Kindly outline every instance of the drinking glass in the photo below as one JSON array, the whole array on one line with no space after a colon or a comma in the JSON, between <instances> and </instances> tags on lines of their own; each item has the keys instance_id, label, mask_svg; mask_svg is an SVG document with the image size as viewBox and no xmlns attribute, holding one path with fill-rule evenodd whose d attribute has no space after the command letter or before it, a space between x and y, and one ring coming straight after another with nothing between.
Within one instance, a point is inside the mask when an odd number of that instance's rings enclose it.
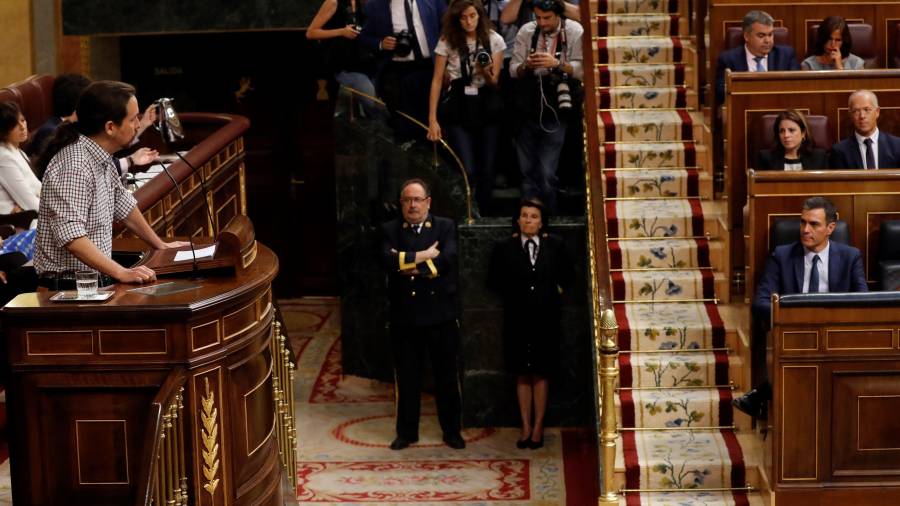
<instances>
[{"instance_id":1,"label":"drinking glass","mask_svg":"<svg viewBox=\"0 0 900 506\"><path fill-rule=\"evenodd\" d=\"M79 297L89 297L97 294L98 286L98 274L96 271L88 270L76 271L76 285Z\"/></svg>"}]
</instances>

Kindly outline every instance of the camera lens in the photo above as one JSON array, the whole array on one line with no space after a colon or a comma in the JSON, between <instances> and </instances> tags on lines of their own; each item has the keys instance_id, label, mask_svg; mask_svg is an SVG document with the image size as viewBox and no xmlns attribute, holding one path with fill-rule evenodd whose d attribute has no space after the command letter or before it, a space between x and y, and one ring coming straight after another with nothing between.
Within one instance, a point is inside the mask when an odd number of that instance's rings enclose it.
<instances>
[{"instance_id":1,"label":"camera lens","mask_svg":"<svg viewBox=\"0 0 900 506\"><path fill-rule=\"evenodd\" d=\"M569 86L566 81L560 81L557 86L557 101L559 110L570 110L572 107L572 99Z\"/></svg>"},{"instance_id":2,"label":"camera lens","mask_svg":"<svg viewBox=\"0 0 900 506\"><path fill-rule=\"evenodd\" d=\"M480 49L476 54L476 60L480 66L486 66L492 64L492 56L488 51L484 49Z\"/></svg>"}]
</instances>

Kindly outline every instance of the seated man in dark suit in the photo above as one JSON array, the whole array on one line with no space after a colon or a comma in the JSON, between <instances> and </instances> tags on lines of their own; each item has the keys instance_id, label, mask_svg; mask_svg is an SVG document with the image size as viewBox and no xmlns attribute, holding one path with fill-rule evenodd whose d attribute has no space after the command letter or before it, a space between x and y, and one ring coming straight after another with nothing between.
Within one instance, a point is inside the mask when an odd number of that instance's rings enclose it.
<instances>
[{"instance_id":1,"label":"seated man in dark suit","mask_svg":"<svg viewBox=\"0 0 900 506\"><path fill-rule=\"evenodd\" d=\"M729 69L736 72L757 71L773 71L800 70L794 49L789 46L774 45L774 21L771 15L763 11L754 10L747 13L742 20L742 28L745 45L727 50L719 54L716 72L716 102L720 104L724 103L725 91L725 70Z\"/></svg>"},{"instance_id":2,"label":"seated man in dark suit","mask_svg":"<svg viewBox=\"0 0 900 506\"><path fill-rule=\"evenodd\" d=\"M863 169L900 168L900 138L878 129L877 122L880 112L877 97L873 92L866 90L859 90L851 94L848 101L849 111L854 128L854 135L839 142L832 147L830 167L834 169Z\"/></svg>"},{"instance_id":3,"label":"seated man in dark suit","mask_svg":"<svg viewBox=\"0 0 900 506\"><path fill-rule=\"evenodd\" d=\"M832 201L822 197L811 197L805 201L801 212L800 241L776 247L768 259L763 273L758 284L752 307L754 320L768 327L770 320L772 294L844 292L863 292L868 290L860 251L856 248L828 240L837 223L837 212ZM752 416L764 418L763 408L771 396L771 387L766 378L756 389L733 401L734 406ZM764 332L755 335L752 341L751 359L755 368L764 371L766 356Z\"/></svg>"}]
</instances>

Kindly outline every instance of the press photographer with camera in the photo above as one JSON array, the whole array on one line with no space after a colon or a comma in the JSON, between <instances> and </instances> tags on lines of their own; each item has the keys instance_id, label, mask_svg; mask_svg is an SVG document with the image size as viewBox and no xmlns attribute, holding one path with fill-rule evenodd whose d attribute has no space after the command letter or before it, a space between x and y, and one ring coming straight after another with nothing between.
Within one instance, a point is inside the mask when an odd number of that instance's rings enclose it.
<instances>
[{"instance_id":1,"label":"press photographer with camera","mask_svg":"<svg viewBox=\"0 0 900 506\"><path fill-rule=\"evenodd\" d=\"M435 63L429 98L429 123L428 140L439 141L444 134L467 171L481 215L488 213L493 183L493 168L496 155L503 104L498 88L505 46L503 38L491 28L481 0L455 0L445 14L440 39L435 50ZM448 80L449 88L440 98Z\"/></svg>"},{"instance_id":2,"label":"press photographer with camera","mask_svg":"<svg viewBox=\"0 0 900 506\"><path fill-rule=\"evenodd\" d=\"M583 76L581 38L584 30L579 23L564 16L565 6L563 0L535 0L532 6L536 20L523 25L517 35L510 68L510 75L516 79L515 100L523 120L515 139L517 155L522 176L523 198L540 198L552 213L557 210L557 167L565 139L568 122L580 118L583 92L581 82Z\"/></svg>"},{"instance_id":3,"label":"press photographer with camera","mask_svg":"<svg viewBox=\"0 0 900 506\"><path fill-rule=\"evenodd\" d=\"M358 38L367 47L378 51L378 57L375 82L377 91L391 111L399 110L411 115L423 122L427 121L428 86L433 70L432 54L439 38L442 17L447 8L445 0L368 0L365 5L366 23ZM400 135L413 136L408 122L403 121L396 124L406 130Z\"/></svg>"},{"instance_id":4,"label":"press photographer with camera","mask_svg":"<svg viewBox=\"0 0 900 506\"><path fill-rule=\"evenodd\" d=\"M333 75L336 82L340 84L371 96L376 96L375 86L371 76L375 73L372 52L356 41L365 23L365 16L360 3L356 0L325 0L307 30L306 39L322 41L323 56L329 73ZM369 100L362 98L361 103L367 117L372 118L377 116L377 106Z\"/></svg>"}]
</instances>

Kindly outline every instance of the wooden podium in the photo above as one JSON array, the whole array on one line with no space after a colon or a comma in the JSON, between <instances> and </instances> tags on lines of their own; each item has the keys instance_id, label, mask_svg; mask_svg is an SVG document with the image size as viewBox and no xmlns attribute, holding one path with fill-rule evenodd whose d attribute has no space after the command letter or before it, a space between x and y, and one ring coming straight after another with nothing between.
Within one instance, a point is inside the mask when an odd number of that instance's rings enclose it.
<instances>
[{"instance_id":1,"label":"wooden podium","mask_svg":"<svg viewBox=\"0 0 900 506\"><path fill-rule=\"evenodd\" d=\"M900 311L900 292L845 293L773 295L771 338L773 397L769 418L773 437L768 438L766 461L773 505L825 505L882 506L900 504Z\"/></svg>"},{"instance_id":2,"label":"wooden podium","mask_svg":"<svg viewBox=\"0 0 900 506\"><path fill-rule=\"evenodd\" d=\"M103 303L50 303L53 292L21 294L2 309L10 381L7 392L13 500L16 505L122 505L127 504L282 505L282 463L293 473L294 451L290 354L286 352L274 317L271 284L278 270L278 259L268 248L253 241L251 262L237 264L234 273L197 280L194 288L163 296L140 293L138 285L116 285L114 297Z\"/></svg>"}]
</instances>

